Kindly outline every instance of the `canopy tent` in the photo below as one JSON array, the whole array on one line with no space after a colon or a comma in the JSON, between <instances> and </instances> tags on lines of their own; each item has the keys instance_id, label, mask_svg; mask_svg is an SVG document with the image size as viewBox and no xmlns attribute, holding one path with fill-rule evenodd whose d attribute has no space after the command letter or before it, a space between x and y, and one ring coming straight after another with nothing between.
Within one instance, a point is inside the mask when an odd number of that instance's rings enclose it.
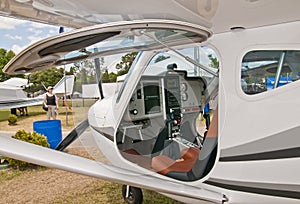
<instances>
[{"instance_id":1,"label":"canopy tent","mask_svg":"<svg viewBox=\"0 0 300 204\"><path fill-rule=\"evenodd\" d=\"M66 95L71 95L73 93L74 79L75 79L74 75L67 75L61 79L53 88L53 92L58 95L64 95L65 93L65 82L66 84Z\"/></svg>"},{"instance_id":2,"label":"canopy tent","mask_svg":"<svg viewBox=\"0 0 300 204\"><path fill-rule=\"evenodd\" d=\"M5 81L0 83L0 87L2 85L12 86L13 87L25 88L28 84L28 80L26 79L16 77L12 77L14 78L11 78Z\"/></svg>"},{"instance_id":3,"label":"canopy tent","mask_svg":"<svg viewBox=\"0 0 300 204\"><path fill-rule=\"evenodd\" d=\"M83 84L82 87L82 98L100 98L100 94L99 92L98 85L96 84ZM104 97L108 97L113 95L115 92L117 88L117 83L102 83L103 93L104 93Z\"/></svg>"}]
</instances>

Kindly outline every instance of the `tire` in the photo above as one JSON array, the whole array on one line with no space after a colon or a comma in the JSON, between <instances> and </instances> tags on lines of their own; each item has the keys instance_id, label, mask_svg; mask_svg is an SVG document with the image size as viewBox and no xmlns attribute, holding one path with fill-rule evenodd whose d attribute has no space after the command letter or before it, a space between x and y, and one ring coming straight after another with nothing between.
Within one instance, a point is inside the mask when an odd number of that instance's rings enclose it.
<instances>
[{"instance_id":1,"label":"tire","mask_svg":"<svg viewBox=\"0 0 300 204\"><path fill-rule=\"evenodd\" d=\"M129 195L126 199L126 187L128 186L124 185L122 187L122 195L125 201L130 204L142 204L143 200L143 196L142 191L140 188L136 188L136 187L129 186Z\"/></svg>"}]
</instances>

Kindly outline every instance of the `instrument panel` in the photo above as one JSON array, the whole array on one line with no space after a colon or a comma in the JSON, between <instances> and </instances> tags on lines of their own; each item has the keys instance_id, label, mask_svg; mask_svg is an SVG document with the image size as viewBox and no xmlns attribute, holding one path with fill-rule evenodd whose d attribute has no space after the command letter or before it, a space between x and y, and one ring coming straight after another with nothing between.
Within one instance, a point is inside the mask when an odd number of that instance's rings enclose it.
<instances>
[{"instance_id":1,"label":"instrument panel","mask_svg":"<svg viewBox=\"0 0 300 204\"><path fill-rule=\"evenodd\" d=\"M131 98L125 116L125 121L135 121L163 116L165 120L176 118L177 122L181 120L181 114L183 113L196 111L198 112L203 105L202 102L203 95L205 88L205 84L202 78L198 77L186 77L186 72L180 71L168 71L165 76L143 76L140 81Z\"/></svg>"}]
</instances>

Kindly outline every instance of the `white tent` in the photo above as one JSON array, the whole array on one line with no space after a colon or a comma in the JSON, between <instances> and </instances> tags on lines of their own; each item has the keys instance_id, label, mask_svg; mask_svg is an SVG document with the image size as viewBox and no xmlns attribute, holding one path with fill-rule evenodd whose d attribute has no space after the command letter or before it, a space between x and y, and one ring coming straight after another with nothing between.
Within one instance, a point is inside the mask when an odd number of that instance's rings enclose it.
<instances>
[{"instance_id":1,"label":"white tent","mask_svg":"<svg viewBox=\"0 0 300 204\"><path fill-rule=\"evenodd\" d=\"M28 85L28 80L26 79L14 77L15 78L11 78L5 81L0 83L0 85L6 85L14 87L25 88L26 85Z\"/></svg>"},{"instance_id":2,"label":"white tent","mask_svg":"<svg viewBox=\"0 0 300 204\"><path fill-rule=\"evenodd\" d=\"M10 101L18 99L23 99L27 98L26 94L21 88L17 88L9 85L1 84L0 85L0 102L3 101Z\"/></svg>"},{"instance_id":3,"label":"white tent","mask_svg":"<svg viewBox=\"0 0 300 204\"><path fill-rule=\"evenodd\" d=\"M100 98L100 93L97 84L86 84L82 85L82 98ZM102 85L104 97L108 97L113 95L115 92L117 87L117 83L102 83Z\"/></svg>"},{"instance_id":4,"label":"white tent","mask_svg":"<svg viewBox=\"0 0 300 204\"><path fill-rule=\"evenodd\" d=\"M75 78L74 75L68 75L64 77L53 87L53 92L56 94L61 95L65 94L65 82L66 84L66 95L71 95L73 93L74 81ZM66 83L65 81L66 78Z\"/></svg>"}]
</instances>

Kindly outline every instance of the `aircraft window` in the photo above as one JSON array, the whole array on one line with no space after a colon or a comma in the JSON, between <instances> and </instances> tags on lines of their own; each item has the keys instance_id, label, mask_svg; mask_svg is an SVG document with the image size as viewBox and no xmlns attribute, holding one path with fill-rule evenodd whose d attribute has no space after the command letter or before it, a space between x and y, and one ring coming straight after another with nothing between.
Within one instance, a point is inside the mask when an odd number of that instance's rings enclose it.
<instances>
[{"instance_id":1,"label":"aircraft window","mask_svg":"<svg viewBox=\"0 0 300 204\"><path fill-rule=\"evenodd\" d=\"M39 51L39 55L42 56L46 56L52 54L63 52L70 52L72 51L81 49L81 48L89 46L94 44L98 42L114 36L119 34L121 32L117 31L119 32L112 32L97 34L90 35L76 38L58 43L46 48Z\"/></svg>"},{"instance_id":2,"label":"aircraft window","mask_svg":"<svg viewBox=\"0 0 300 204\"><path fill-rule=\"evenodd\" d=\"M288 84L299 79L300 67L300 51L288 50L265 50L261 51L252 51L246 54L243 59L242 63L241 74L241 88L245 93L250 95L257 94L277 88Z\"/></svg>"}]
</instances>

